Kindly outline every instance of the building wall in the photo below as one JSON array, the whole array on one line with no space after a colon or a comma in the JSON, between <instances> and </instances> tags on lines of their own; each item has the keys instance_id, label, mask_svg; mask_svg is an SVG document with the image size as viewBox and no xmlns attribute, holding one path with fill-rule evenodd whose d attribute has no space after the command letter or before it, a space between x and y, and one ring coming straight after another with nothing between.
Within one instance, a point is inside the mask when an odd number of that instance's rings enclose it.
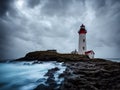
<instances>
[{"instance_id":1,"label":"building wall","mask_svg":"<svg viewBox=\"0 0 120 90\"><path fill-rule=\"evenodd\" d=\"M94 54L92 52L87 54L89 57L90 58L92 58L90 59L94 58Z\"/></svg>"},{"instance_id":2,"label":"building wall","mask_svg":"<svg viewBox=\"0 0 120 90\"><path fill-rule=\"evenodd\" d=\"M87 50L86 43L86 34L79 34L79 41L78 50L78 54L85 54L86 50Z\"/></svg>"}]
</instances>

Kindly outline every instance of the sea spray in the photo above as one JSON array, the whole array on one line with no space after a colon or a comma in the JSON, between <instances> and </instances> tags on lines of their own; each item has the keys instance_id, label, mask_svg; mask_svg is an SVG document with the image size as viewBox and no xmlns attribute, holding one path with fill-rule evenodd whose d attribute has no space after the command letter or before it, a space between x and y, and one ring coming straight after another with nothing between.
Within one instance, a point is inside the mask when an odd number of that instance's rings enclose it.
<instances>
[{"instance_id":1,"label":"sea spray","mask_svg":"<svg viewBox=\"0 0 120 90\"><path fill-rule=\"evenodd\" d=\"M0 90L7 90L9 89L14 90L12 89L21 90L28 90L33 89L38 86L37 85L41 84L45 84L45 82L47 78L48 77L44 76L46 72L47 74L48 69L55 68L53 67L58 67L60 70L55 74L55 78L56 82L60 83L63 80L59 80L58 76L65 70L65 66L62 66L62 63L59 63L54 61L52 62L43 62L39 64L33 64L33 62L22 62L6 63L0 63L1 68L0 69Z\"/></svg>"}]
</instances>

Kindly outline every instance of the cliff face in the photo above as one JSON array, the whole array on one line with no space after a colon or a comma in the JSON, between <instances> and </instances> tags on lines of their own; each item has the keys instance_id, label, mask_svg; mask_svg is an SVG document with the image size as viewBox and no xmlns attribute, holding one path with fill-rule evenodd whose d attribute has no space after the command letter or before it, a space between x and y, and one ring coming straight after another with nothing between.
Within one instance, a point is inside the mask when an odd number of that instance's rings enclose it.
<instances>
[{"instance_id":1,"label":"cliff face","mask_svg":"<svg viewBox=\"0 0 120 90\"><path fill-rule=\"evenodd\" d=\"M71 54L61 54L56 52L42 51L34 51L36 52L31 52L25 55L25 57L18 59L16 60L21 61L21 60L25 61L29 61L33 60L44 61L72 61L85 60L89 60L89 57L85 55Z\"/></svg>"}]
</instances>

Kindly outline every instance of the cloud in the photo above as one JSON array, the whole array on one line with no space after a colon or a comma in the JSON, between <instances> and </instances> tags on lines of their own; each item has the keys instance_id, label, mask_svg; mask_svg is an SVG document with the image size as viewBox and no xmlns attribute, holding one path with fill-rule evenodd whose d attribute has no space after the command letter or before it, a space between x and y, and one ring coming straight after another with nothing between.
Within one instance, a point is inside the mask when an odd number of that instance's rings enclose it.
<instances>
[{"instance_id":1,"label":"cloud","mask_svg":"<svg viewBox=\"0 0 120 90\"><path fill-rule=\"evenodd\" d=\"M27 0L27 5L32 8L34 8L36 6L40 4L41 0Z\"/></svg>"},{"instance_id":2,"label":"cloud","mask_svg":"<svg viewBox=\"0 0 120 90\"><path fill-rule=\"evenodd\" d=\"M119 37L120 39L120 33L119 29L120 29L119 25L120 21L119 16L120 18L120 2L119 0L113 1L115 0L91 0L93 1L87 0L25 0L6 0L8 1L2 0L0 4L0 37L0 50L1 48L0 58L17 58L23 56L28 52L37 50L56 49L60 52L68 53L78 47L78 33L77 33L82 23L85 24L87 31L88 31L87 36L87 45L88 49L92 49L96 52L96 57L119 57L119 54L118 56L120 45L119 47L120 42Z\"/></svg>"},{"instance_id":3,"label":"cloud","mask_svg":"<svg viewBox=\"0 0 120 90\"><path fill-rule=\"evenodd\" d=\"M6 15L6 12L10 11L11 9L12 11L12 7L11 6L13 2L14 4L14 0L1 0L0 3L0 16L2 17Z\"/></svg>"}]
</instances>

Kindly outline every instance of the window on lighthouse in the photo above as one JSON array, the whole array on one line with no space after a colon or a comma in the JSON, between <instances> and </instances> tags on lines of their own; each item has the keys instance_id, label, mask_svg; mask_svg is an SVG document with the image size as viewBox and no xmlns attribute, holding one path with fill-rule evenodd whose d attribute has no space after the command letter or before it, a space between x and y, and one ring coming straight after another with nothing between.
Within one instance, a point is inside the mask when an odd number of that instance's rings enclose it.
<instances>
[{"instance_id":1,"label":"window on lighthouse","mask_svg":"<svg viewBox=\"0 0 120 90\"><path fill-rule=\"evenodd\" d=\"M85 48L86 47L83 47L83 51Z\"/></svg>"},{"instance_id":2,"label":"window on lighthouse","mask_svg":"<svg viewBox=\"0 0 120 90\"><path fill-rule=\"evenodd\" d=\"M83 39L83 42L85 42L85 39Z\"/></svg>"}]
</instances>

